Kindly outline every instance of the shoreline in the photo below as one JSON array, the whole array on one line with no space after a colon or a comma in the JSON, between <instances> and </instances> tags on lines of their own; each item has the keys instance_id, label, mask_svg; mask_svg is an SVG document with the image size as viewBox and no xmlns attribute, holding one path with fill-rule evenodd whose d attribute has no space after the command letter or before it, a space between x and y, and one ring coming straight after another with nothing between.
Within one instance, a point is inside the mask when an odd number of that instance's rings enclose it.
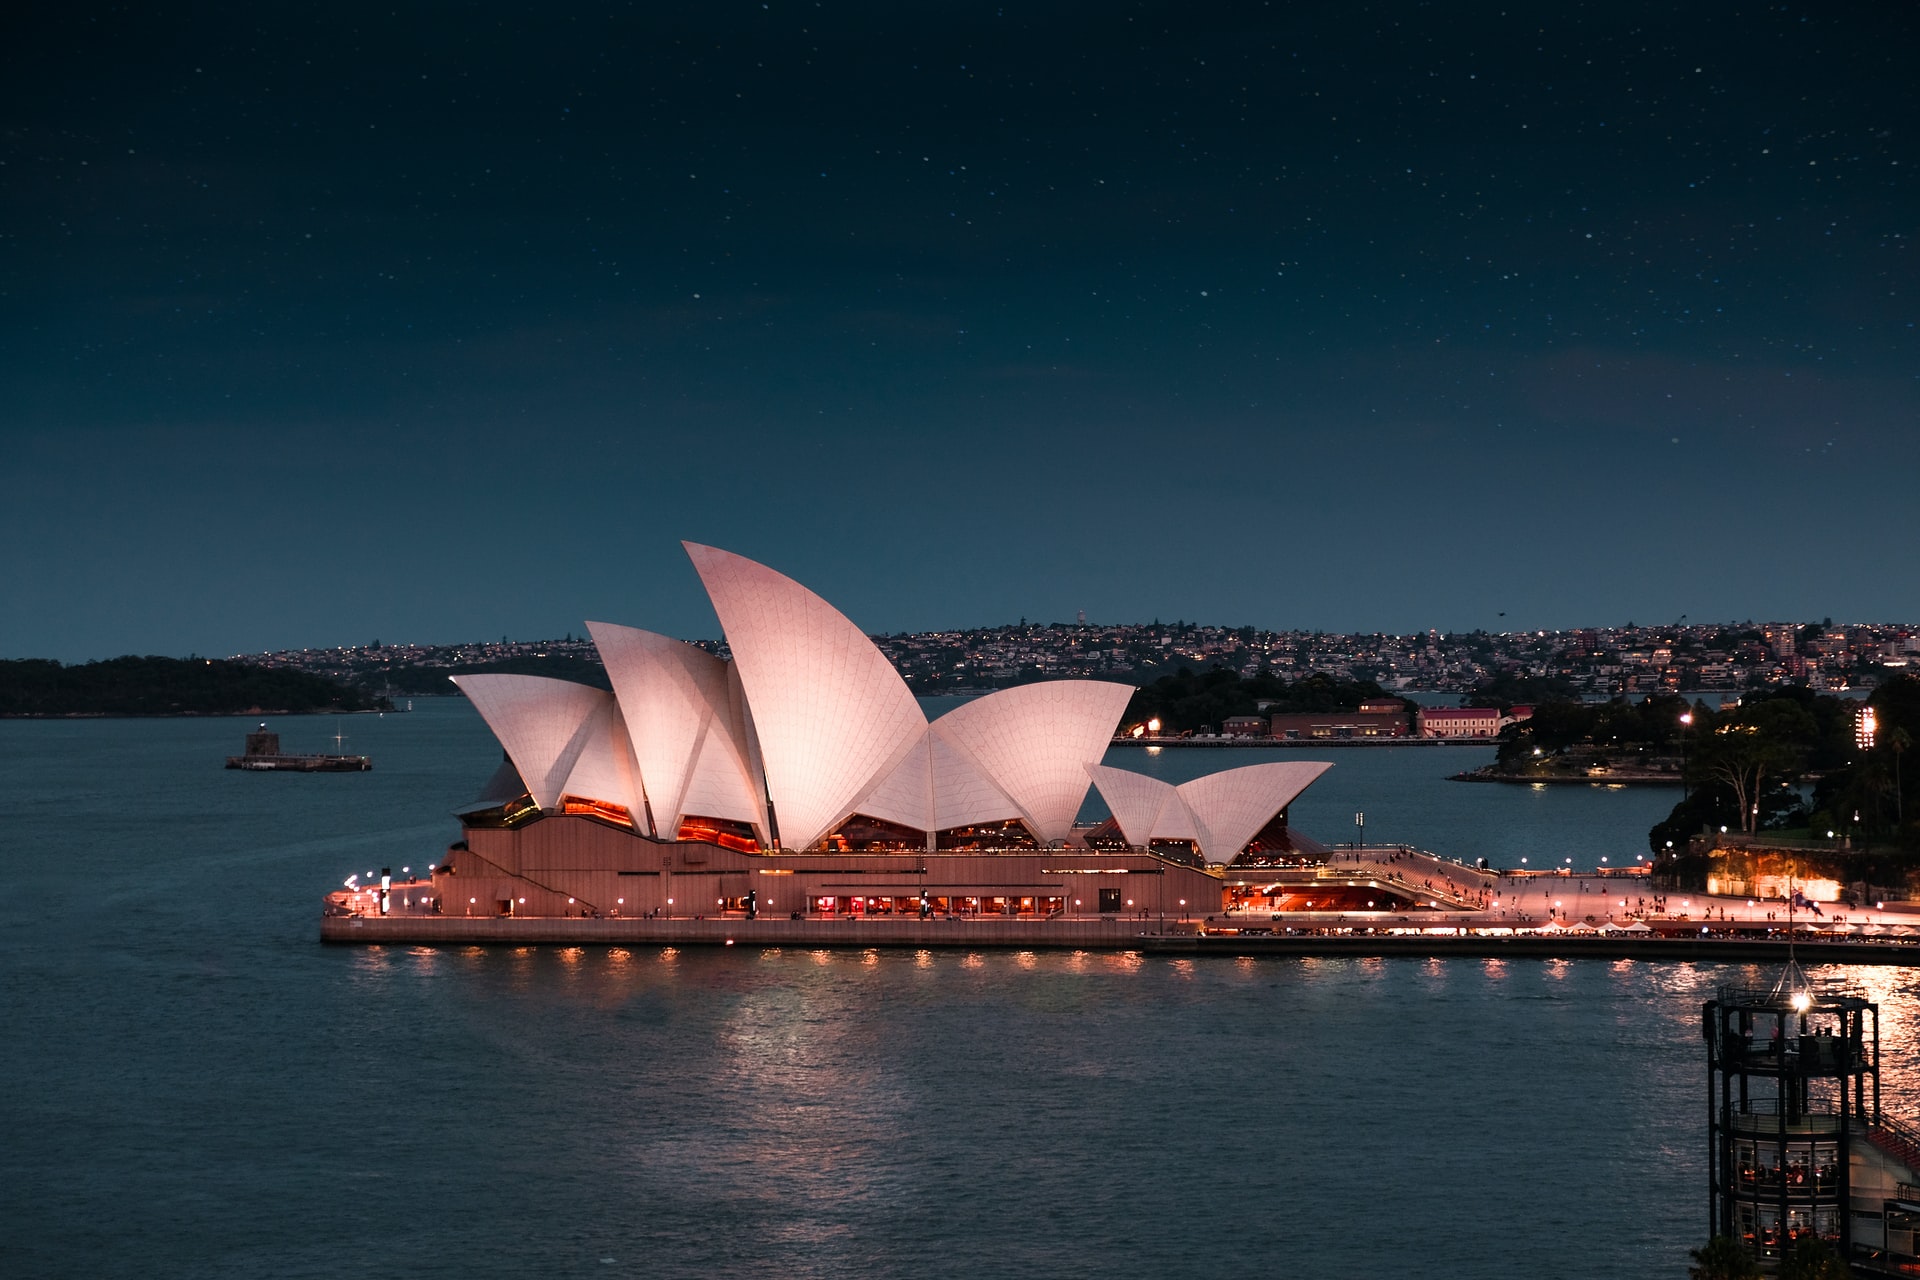
<instances>
[{"instance_id":1,"label":"shoreline","mask_svg":"<svg viewBox=\"0 0 1920 1280\"><path fill-rule=\"evenodd\" d=\"M298 710L255 708L233 711L170 711L166 712L96 711L0 713L0 721L62 721L112 719L139 720L197 718L237 718L282 717L316 715L323 716L379 715L405 713L405 709L379 708L343 709L329 707Z\"/></svg>"},{"instance_id":2,"label":"shoreline","mask_svg":"<svg viewBox=\"0 0 1920 1280\"><path fill-rule=\"evenodd\" d=\"M1675 774L1648 772L1613 772L1603 775L1572 775L1568 774L1540 775L1509 774L1482 770L1471 770L1447 777L1447 781L1522 785L1543 784L1566 785L1652 785L1681 786L1683 779Z\"/></svg>"},{"instance_id":3,"label":"shoreline","mask_svg":"<svg viewBox=\"0 0 1920 1280\"><path fill-rule=\"evenodd\" d=\"M324 917L319 940L328 945L410 945L557 946L611 945L800 947L806 949L1076 950L1185 956L1420 957L1591 959L1640 959L1665 962L1722 961L1784 962L1790 949L1801 963L1882 964L1920 967L1920 944L1872 939L1779 939L1691 934L1509 935L1341 934L1337 935L1168 932L1154 920L1143 932L1140 920L1051 921L988 924L942 920L723 920L611 918L381 917Z\"/></svg>"},{"instance_id":4,"label":"shoreline","mask_svg":"<svg viewBox=\"0 0 1920 1280\"><path fill-rule=\"evenodd\" d=\"M1264 749L1299 749L1416 747L1431 748L1472 746L1497 747L1498 740L1483 738L1425 738L1409 736L1400 737L1301 739L1247 738L1157 738L1144 737L1116 737L1109 742L1110 747Z\"/></svg>"}]
</instances>

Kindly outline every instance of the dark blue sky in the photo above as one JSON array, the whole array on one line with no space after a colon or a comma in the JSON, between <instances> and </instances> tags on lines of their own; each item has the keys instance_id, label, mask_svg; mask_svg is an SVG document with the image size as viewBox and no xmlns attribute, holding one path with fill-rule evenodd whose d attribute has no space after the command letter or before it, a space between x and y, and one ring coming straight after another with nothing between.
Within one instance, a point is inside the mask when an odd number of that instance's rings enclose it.
<instances>
[{"instance_id":1,"label":"dark blue sky","mask_svg":"<svg viewBox=\"0 0 1920 1280\"><path fill-rule=\"evenodd\" d=\"M1099 5L751 3L692 6L326 6L64 7L5 19L0 150L0 656L84 657L562 634L595 617L697 637L718 631L677 540L691 537L757 557L815 587L871 631L1087 617L1397 631L1745 618L1920 619L1920 335L1914 9L1904 5Z\"/></svg>"}]
</instances>

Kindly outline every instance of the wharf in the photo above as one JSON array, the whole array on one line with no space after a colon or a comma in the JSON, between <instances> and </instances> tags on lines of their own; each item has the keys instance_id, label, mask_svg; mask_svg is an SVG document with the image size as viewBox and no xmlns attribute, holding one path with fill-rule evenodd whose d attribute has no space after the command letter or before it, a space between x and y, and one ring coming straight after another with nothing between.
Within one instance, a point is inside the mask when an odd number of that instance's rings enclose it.
<instances>
[{"instance_id":1,"label":"wharf","mask_svg":"<svg viewBox=\"0 0 1920 1280\"><path fill-rule=\"evenodd\" d=\"M367 756L259 754L249 754L227 757L225 768L255 771L332 772L368 771L372 768L370 760Z\"/></svg>"},{"instance_id":2,"label":"wharf","mask_svg":"<svg viewBox=\"0 0 1920 1280\"><path fill-rule=\"evenodd\" d=\"M368 771L372 767L369 757L361 755L331 754L294 754L281 752L279 734L268 730L264 721L258 730L247 734L244 755L226 757L226 768L251 771L326 772Z\"/></svg>"},{"instance_id":3,"label":"wharf","mask_svg":"<svg viewBox=\"0 0 1920 1280\"><path fill-rule=\"evenodd\" d=\"M1786 939L1686 931L1650 934L1402 933L1327 932L1264 933L1198 932L1195 925L1132 919L964 920L939 918L773 919L451 917L397 913L389 916L327 916L322 919L321 941L357 945L552 945L743 946L854 949L1079 950L1174 955L1363 957L1580 958L1689 962L1750 961L1779 964L1789 947ZM1796 958L1805 964L1867 964L1920 966L1920 943L1868 938L1802 939L1793 942ZM1447 920L1421 920L1426 927L1446 927ZM1466 927L1489 927L1484 919Z\"/></svg>"}]
</instances>

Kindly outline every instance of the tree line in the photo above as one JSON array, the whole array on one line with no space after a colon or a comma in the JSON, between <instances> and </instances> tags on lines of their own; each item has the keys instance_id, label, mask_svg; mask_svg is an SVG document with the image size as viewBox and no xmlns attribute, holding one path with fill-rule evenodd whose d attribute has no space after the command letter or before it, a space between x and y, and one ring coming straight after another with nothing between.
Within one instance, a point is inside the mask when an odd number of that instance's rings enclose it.
<instances>
[{"instance_id":1,"label":"tree line","mask_svg":"<svg viewBox=\"0 0 1920 1280\"><path fill-rule=\"evenodd\" d=\"M1874 745L1864 747L1856 741L1856 704L1795 686L1749 697L1722 712L1696 705L1687 741L1687 793L1666 820L1650 831L1649 842L1656 854L1684 848L1687 836L1703 831L1804 833L1811 842L1846 837L1858 842L1889 844L1908 850L1920 849L1920 822L1905 813L1905 756L1920 732L1920 680L1906 675L1883 684L1866 699L1875 719Z\"/></svg>"},{"instance_id":2,"label":"tree line","mask_svg":"<svg viewBox=\"0 0 1920 1280\"><path fill-rule=\"evenodd\" d=\"M542 656L529 654L503 658L496 661L455 666L407 664L355 674L355 682L368 690L400 696L424 696L447 695L456 692L449 677L480 674L512 674L535 675L582 684L605 690L611 690L611 682L603 664L596 660L556 654Z\"/></svg>"},{"instance_id":3,"label":"tree line","mask_svg":"<svg viewBox=\"0 0 1920 1280\"><path fill-rule=\"evenodd\" d=\"M1343 680L1321 674L1308 675L1293 681L1267 672L1246 677L1228 668L1214 668L1198 674L1183 665L1174 674L1162 677L1138 689L1130 701L1122 723L1126 728L1158 718L1163 735L1193 732L1207 725L1217 729L1227 717L1258 714L1343 712L1356 710L1362 702L1393 700L1411 712L1415 704L1390 696L1373 680Z\"/></svg>"},{"instance_id":4,"label":"tree line","mask_svg":"<svg viewBox=\"0 0 1920 1280\"><path fill-rule=\"evenodd\" d=\"M386 701L321 676L280 668L267 668L225 660L132 655L70 666L48 659L0 660L0 716L73 716L216 715L243 714L255 708L278 713L344 712L380 709Z\"/></svg>"}]
</instances>

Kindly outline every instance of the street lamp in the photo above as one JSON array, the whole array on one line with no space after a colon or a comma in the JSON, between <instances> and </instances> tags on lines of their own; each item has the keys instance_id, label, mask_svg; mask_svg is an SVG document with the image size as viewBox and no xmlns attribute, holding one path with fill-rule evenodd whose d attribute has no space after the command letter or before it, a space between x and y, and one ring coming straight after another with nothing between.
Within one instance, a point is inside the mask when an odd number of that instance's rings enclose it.
<instances>
[{"instance_id":1,"label":"street lamp","mask_svg":"<svg viewBox=\"0 0 1920 1280\"><path fill-rule=\"evenodd\" d=\"M1683 803L1690 797L1689 776L1687 760L1687 750L1688 742L1687 731L1693 721L1693 715L1690 710L1682 713L1679 718L1681 729L1680 735L1682 759Z\"/></svg>"}]
</instances>

